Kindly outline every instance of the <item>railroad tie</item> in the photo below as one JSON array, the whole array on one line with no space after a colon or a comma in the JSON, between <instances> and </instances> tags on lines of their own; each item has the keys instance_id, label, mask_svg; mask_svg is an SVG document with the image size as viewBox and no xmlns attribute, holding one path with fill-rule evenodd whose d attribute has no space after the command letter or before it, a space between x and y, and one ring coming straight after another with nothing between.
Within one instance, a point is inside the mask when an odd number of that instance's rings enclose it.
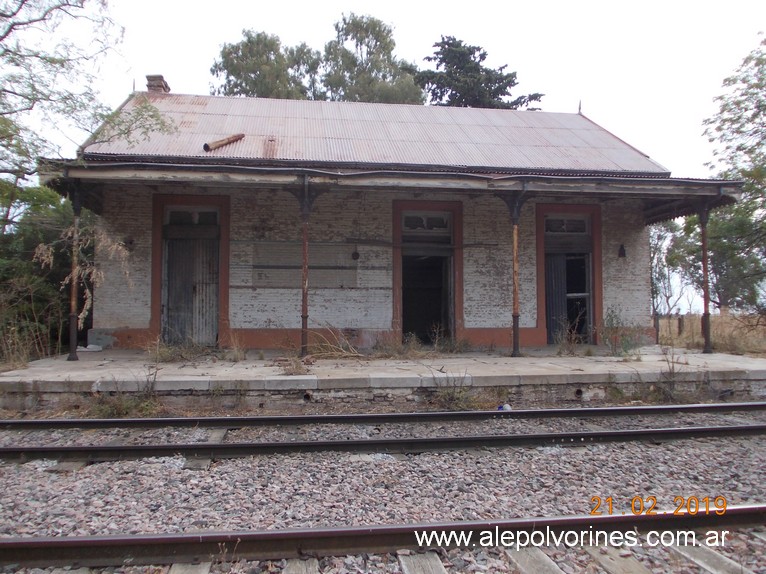
<instances>
[{"instance_id":1,"label":"railroad tie","mask_svg":"<svg viewBox=\"0 0 766 574\"><path fill-rule=\"evenodd\" d=\"M399 555L399 560L403 574L447 574L442 562L434 552L427 552L420 554Z\"/></svg>"},{"instance_id":2,"label":"railroad tie","mask_svg":"<svg viewBox=\"0 0 766 574\"><path fill-rule=\"evenodd\" d=\"M207 457L195 457L191 458L187 458L183 469L196 470L207 470L211 463L211 458ZM214 444L221 443L229 429L225 428L215 428L209 430L207 443Z\"/></svg>"},{"instance_id":3,"label":"railroad tie","mask_svg":"<svg viewBox=\"0 0 766 574\"><path fill-rule=\"evenodd\" d=\"M168 574L209 574L212 563L210 562L202 562L197 564L185 563L176 563L171 565Z\"/></svg>"},{"instance_id":4,"label":"railroad tie","mask_svg":"<svg viewBox=\"0 0 766 574\"><path fill-rule=\"evenodd\" d=\"M319 574L319 564L317 558L300 559L294 558L287 560L286 567L282 570L282 574Z\"/></svg>"},{"instance_id":5,"label":"railroad tie","mask_svg":"<svg viewBox=\"0 0 766 574\"><path fill-rule=\"evenodd\" d=\"M604 547L596 546L583 546L584 550L609 574L651 574L651 571L632 555L632 552L628 550L622 550L609 546Z\"/></svg>"},{"instance_id":6,"label":"railroad tie","mask_svg":"<svg viewBox=\"0 0 766 574\"><path fill-rule=\"evenodd\" d=\"M669 547L672 551L685 558L691 561L708 571L718 574L755 574L750 570L745 567L715 551L705 546L681 546L675 545Z\"/></svg>"},{"instance_id":7,"label":"railroad tie","mask_svg":"<svg viewBox=\"0 0 766 574\"><path fill-rule=\"evenodd\" d=\"M515 567L523 574L564 574L562 570L540 549L536 547L527 547L516 550L506 550L506 554Z\"/></svg>"}]
</instances>

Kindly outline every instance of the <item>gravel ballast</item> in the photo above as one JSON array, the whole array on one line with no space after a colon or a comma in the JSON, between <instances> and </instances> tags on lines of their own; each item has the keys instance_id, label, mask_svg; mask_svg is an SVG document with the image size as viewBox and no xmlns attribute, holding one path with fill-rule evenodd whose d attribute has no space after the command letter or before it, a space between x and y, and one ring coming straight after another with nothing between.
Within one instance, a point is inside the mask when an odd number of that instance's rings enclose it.
<instances>
[{"instance_id":1,"label":"gravel ballast","mask_svg":"<svg viewBox=\"0 0 766 574\"><path fill-rule=\"evenodd\" d=\"M53 461L0 464L0 536L55 536L266 529L477 520L590 513L593 496L613 497L615 512L629 511L632 497L656 496L659 509L672 509L675 496L725 497L730 505L766 501L766 452L762 438L739 438L686 440L656 445L645 443L600 444L574 448L548 447L517 449L485 449L401 456L336 453L277 455L220 461L206 471L183 470L184 459L179 457L94 464L69 473L48 473Z\"/></svg>"}]
</instances>

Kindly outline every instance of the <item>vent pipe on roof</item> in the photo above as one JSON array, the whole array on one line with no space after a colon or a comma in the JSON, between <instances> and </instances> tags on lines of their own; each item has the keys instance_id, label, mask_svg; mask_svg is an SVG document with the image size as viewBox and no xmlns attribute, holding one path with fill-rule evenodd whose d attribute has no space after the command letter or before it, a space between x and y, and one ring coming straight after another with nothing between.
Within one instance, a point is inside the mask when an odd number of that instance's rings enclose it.
<instances>
[{"instance_id":1,"label":"vent pipe on roof","mask_svg":"<svg viewBox=\"0 0 766 574\"><path fill-rule=\"evenodd\" d=\"M169 93L171 89L165 80L163 75L146 75L147 83L147 90L150 92Z\"/></svg>"},{"instance_id":2,"label":"vent pipe on roof","mask_svg":"<svg viewBox=\"0 0 766 574\"><path fill-rule=\"evenodd\" d=\"M239 133L226 138L203 144L204 151L209 152L229 144L239 141L245 137L245 133Z\"/></svg>"}]
</instances>

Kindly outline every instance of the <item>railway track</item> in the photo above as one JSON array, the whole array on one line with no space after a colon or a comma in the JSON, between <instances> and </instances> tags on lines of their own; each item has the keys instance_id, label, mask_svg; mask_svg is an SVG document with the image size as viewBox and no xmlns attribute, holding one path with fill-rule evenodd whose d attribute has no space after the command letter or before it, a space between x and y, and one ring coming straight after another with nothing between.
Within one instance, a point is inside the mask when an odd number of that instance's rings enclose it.
<instances>
[{"instance_id":1,"label":"railway track","mask_svg":"<svg viewBox=\"0 0 766 574\"><path fill-rule=\"evenodd\" d=\"M484 447L532 446L543 447L540 457L534 450L526 451L525 460L553 460L565 452L580 452L579 460L593 453L611 463L613 459L598 449L608 448L597 443L640 441L646 445L634 447L656 449L654 445L673 440L696 438L744 437L735 441L749 441L757 449L760 444L757 440L766 430L766 424L724 424L717 426L690 426L654 428L599 428L599 422L610 425L616 420L609 417L651 425L653 421L668 417L703 416L719 422L726 420L741 422L752 414L755 421L763 421L760 412L766 410L766 403L747 403L715 405L685 405L678 407L623 407L616 409L557 409L553 411L518 411L462 413L429 413L385 415L336 415L316 417L267 417L176 419L131 419L128 425L123 426L124 420L95 420L91 419L59 421L0 421L2 432L13 434L17 431L30 431L35 438L38 432L63 428L69 429L75 436L82 430L86 432L100 432L96 429L118 429L125 436L141 428L160 428L177 427L191 429L209 428L209 436L218 437L214 443L172 444L136 444L132 445L112 444L84 446L30 446L7 447L0 449L0 458L9 461L24 461L43 458L64 461L95 462L112 460L170 456L180 454L185 456L187 464L191 461L244 457L259 454L334 451L365 453L425 453L433 451L482 448L472 451L482 457L474 460L490 464L502 457L506 464L517 456L510 452L504 455L483 453ZM260 570L260 566L243 566L241 572L284 572L288 574L318 572L320 567L322 572L344 571L340 565L336 571L329 564L346 560L362 564L372 564L370 556L376 556L389 567L372 571L403 573L434 572L462 573L466 571L461 552L465 552L468 560L475 550L458 545L460 549L421 554L417 552L423 545L417 543L414 532L458 531L477 534L489 531L520 533L534 530L558 533L580 529L601 530L605 532L653 531L672 532L681 529L702 533L706 529L740 529L742 537L752 538L759 544L766 563L766 542L762 528L766 521L766 504L750 505L729 505L721 515L714 512L682 512L678 515L658 512L658 516L642 513L634 516L631 511L603 516L576 516L542 517L496 521L487 520L467 522L428 524L403 524L396 526L377 526L346 528L283 528L290 525L289 521L281 524L279 530L218 532L209 530L185 533L108 536L60 536L15 538L12 530L6 530L0 539L0 565L11 570L23 567L50 567L54 566L91 567L150 564L204 563L237 560L278 561ZM228 443L222 441L229 429L256 429L275 427L290 429L304 425L332 425L363 426L376 431L387 427L385 423L398 424L412 424L416 430L420 424L445 423L442 428L448 428L450 423L474 425L486 420L491 424L525 418L547 422L554 419L573 420L584 429L562 432L506 434L495 434L475 436L421 437L322 441L316 440L264 441L251 443L240 442ZM766 572L766 566L749 570L726 562L727 558L723 549L707 548L688 550L677 545L668 549L639 549L623 546L619 548L606 547L602 544L599 548L576 547L565 552L577 552L582 560L592 560L593 566L583 570L590 573L614 572L602 562L632 561L631 572L646 572L635 562L647 559L641 552L660 552L660 560L666 560L672 553L673 560L690 561L702 552L702 560L718 560L739 572ZM507 565L507 570L499 569L495 571L541 572L540 559L549 572L559 572L557 564L567 571L566 560L557 556L563 551L535 546L519 552L498 546L492 551L497 560ZM398 484L393 477L401 470L409 469L410 462L383 462L392 471L388 472L375 463L378 459L373 456L370 463L352 462L353 468L377 469L371 481L374 492L384 492L383 496L393 502L393 492L381 490L380 484ZM686 487L667 486L659 492L646 480L633 484L627 491L652 493L668 504L677 493L692 495L694 491ZM181 475L174 470L180 494L188 488L193 497L201 494L198 484L192 477L198 474ZM699 484L699 492L713 496L723 494L730 500L728 490ZM596 493L606 496L611 490L594 484L592 493L587 489L574 497L588 497ZM549 489L554 483L545 481L538 483L536 478L529 477L529 493L533 493L540 483ZM261 478L255 489L268 499L270 479L265 483ZM252 464L254 469L264 464L267 459L250 461L242 460L219 464ZM58 480L53 482L59 488L66 488L64 484L72 484L79 474L75 473L63 482ZM699 442L698 448L707 445L707 449L718 449L718 442L707 441ZM731 497L742 501L762 499L762 492L756 489L757 497ZM214 474L211 466L211 474L201 476L218 476L219 481L228 475L219 468ZM544 447L585 446L588 448L569 450ZM143 475L144 462L125 464L136 465L136 470ZM431 563L418 570L413 566L421 560ZM655 451L646 451L656 463L661 462ZM368 571L365 566L354 570L349 567L345 571L360 572ZM681 448L690 453L693 447L678 442ZM741 528L754 525L759 531L745 531ZM91 535L106 531L97 528L88 530ZM413 461L422 457L401 458L396 461ZM429 544L440 548L455 546L448 544ZM353 523L349 517L337 523ZM498 507L498 515L506 514L502 507ZM565 474L557 474L553 480L561 479ZM484 516L495 516L495 512L485 512ZM327 558L347 555L347 559ZM200 464L199 469L208 468L208 464ZM318 491L329 492L325 485ZM7 468L20 468L24 466L11 465ZM587 425L576 419L587 419ZM543 412L552 416L543 419ZM447 490L455 495L461 491ZM308 476L321 476L312 472ZM333 469L334 461L327 468ZM454 455L462 458L462 452ZM251 524L263 524L259 520ZM61 421L62 427L54 426ZM298 464L295 458L291 464ZM23 475L30 476L29 470Z\"/></svg>"},{"instance_id":2,"label":"railway track","mask_svg":"<svg viewBox=\"0 0 766 574\"><path fill-rule=\"evenodd\" d=\"M81 418L11 419L0 420L0 429L10 430L93 429L124 428L151 428L174 427L226 428L230 429L257 426L288 426L330 424L367 424L477 421L504 419L587 418L693 414L712 413L766 412L766 401L753 402L613 407L534 409L503 411L461 411L405 413L347 414L279 416L213 417L122 418L116 419Z\"/></svg>"},{"instance_id":3,"label":"railway track","mask_svg":"<svg viewBox=\"0 0 766 574\"><path fill-rule=\"evenodd\" d=\"M425 524L230 532L209 532L120 536L0 538L0 564L6 568L33 567L38 568L66 566L70 568L182 563L201 563L225 560L273 560L397 552L405 556L402 550L421 550L425 548L476 547L509 547L509 558L524 572L536 572L540 567L540 549L552 541L580 540L579 547L586 548L594 541L605 550L590 550L595 562L612 561L629 562L631 546L654 545L673 548L678 552L711 560L711 554L717 554L701 541L713 531L766 524L766 504L729 507L722 514L703 512L674 514L670 511L635 515L537 517L495 521L454 522ZM422 544L426 536L460 531L463 537L460 544ZM690 549L690 531L700 536L697 545ZM538 562L531 562L531 570L523 568L523 561L535 558ZM649 572L634 564L632 572ZM719 554L719 564L726 564L727 559ZM478 542L465 544L466 537ZM756 531L753 536L766 536ZM745 567L737 572L749 572Z\"/></svg>"},{"instance_id":4,"label":"railway track","mask_svg":"<svg viewBox=\"0 0 766 574\"><path fill-rule=\"evenodd\" d=\"M331 452L377 453L415 453L476 448L559 446L581 446L601 443L639 441L658 442L698 438L764 435L766 431L766 421L744 424L613 429L590 425L561 432L512 432L500 430L487 434L477 434L474 427L469 428L472 434L450 434L443 426L441 432L450 436L422 436L417 429L437 423L499 423L515 420L577 419L595 421L607 418L641 417L649 420L653 417L714 415L744 413L761 413L766 410L766 402L751 403L572 409L513 411L491 411L277 417L122 419L53 419L0 421L0 428L8 432L70 430L85 432L96 429L176 428L215 429L206 441L159 444L121 444L119 440L105 444L69 445L26 444L0 447L0 460L19 461L46 459L87 463L181 455L189 459L215 460L273 454ZM348 436L329 440L313 437L306 439L224 440L228 430L268 426L281 429L308 425L325 426L373 424L375 430L402 423L414 425L413 436L362 438Z\"/></svg>"},{"instance_id":5,"label":"railway track","mask_svg":"<svg viewBox=\"0 0 766 574\"><path fill-rule=\"evenodd\" d=\"M129 445L49 446L0 447L0 460L21 461L45 459L86 462L90 463L156 457L180 456L214 460L261 455L295 453L339 452L401 454L476 448L527 447L534 446L580 446L599 443L640 441L659 442L697 438L744 436L758 436L766 434L766 424L747 425L592 431L557 433L547 433L418 438L241 443L214 443Z\"/></svg>"}]
</instances>

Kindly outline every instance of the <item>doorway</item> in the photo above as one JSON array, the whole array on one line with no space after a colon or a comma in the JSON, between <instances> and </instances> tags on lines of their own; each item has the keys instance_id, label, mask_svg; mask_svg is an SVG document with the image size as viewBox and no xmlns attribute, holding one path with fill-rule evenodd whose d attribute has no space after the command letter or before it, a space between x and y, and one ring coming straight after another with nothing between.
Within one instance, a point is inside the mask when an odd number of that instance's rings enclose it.
<instances>
[{"instance_id":1,"label":"doorway","mask_svg":"<svg viewBox=\"0 0 766 574\"><path fill-rule=\"evenodd\" d=\"M453 337L455 332L454 245L454 210L402 210L397 213L400 230L401 312L402 338L415 337L423 344L431 345Z\"/></svg>"},{"instance_id":2,"label":"doorway","mask_svg":"<svg viewBox=\"0 0 766 574\"><path fill-rule=\"evenodd\" d=\"M423 344L434 344L440 339L452 337L451 318L451 257L442 255L402 255L402 304L403 332L406 336L411 333Z\"/></svg>"},{"instance_id":3,"label":"doorway","mask_svg":"<svg viewBox=\"0 0 766 574\"><path fill-rule=\"evenodd\" d=\"M210 207L166 207L165 222L163 226L163 269L161 326L163 340L169 344L184 344L191 343L204 346L215 346L218 342L220 231L218 211Z\"/></svg>"},{"instance_id":4,"label":"doorway","mask_svg":"<svg viewBox=\"0 0 766 574\"><path fill-rule=\"evenodd\" d=\"M567 214L547 214L544 221L545 245L545 305L547 340L548 344L554 344L563 340L580 343L592 343L594 335L593 328L594 314L592 292L593 279L591 218L585 215Z\"/></svg>"},{"instance_id":5,"label":"doorway","mask_svg":"<svg viewBox=\"0 0 766 574\"><path fill-rule=\"evenodd\" d=\"M586 253L546 253L546 324L549 344L553 344L563 338L581 343L590 343L592 333L592 319L590 279L590 255Z\"/></svg>"}]
</instances>

